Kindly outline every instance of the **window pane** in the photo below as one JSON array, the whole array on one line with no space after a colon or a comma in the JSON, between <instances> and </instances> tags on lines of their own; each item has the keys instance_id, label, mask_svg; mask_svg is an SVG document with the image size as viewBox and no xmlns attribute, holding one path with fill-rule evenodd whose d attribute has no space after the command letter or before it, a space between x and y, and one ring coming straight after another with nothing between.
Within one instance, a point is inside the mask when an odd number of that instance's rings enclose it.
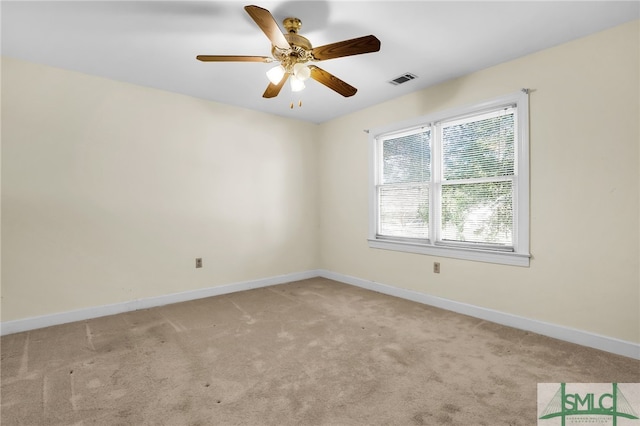
<instances>
[{"instance_id":1,"label":"window pane","mask_svg":"<svg viewBox=\"0 0 640 426\"><path fill-rule=\"evenodd\" d=\"M466 121L459 121L451 125L444 125L442 130L443 154L443 176L445 180L466 179L514 175L514 113L512 109L508 109L500 114L492 113L481 119L473 118Z\"/></svg>"},{"instance_id":2,"label":"window pane","mask_svg":"<svg viewBox=\"0 0 640 426\"><path fill-rule=\"evenodd\" d=\"M430 178L431 160L430 146L431 138L431 130L421 131L421 132L383 141L382 146L383 153L382 158L383 163L382 170L382 184L404 183L415 182L428 182Z\"/></svg>"},{"instance_id":3,"label":"window pane","mask_svg":"<svg viewBox=\"0 0 640 426\"><path fill-rule=\"evenodd\" d=\"M412 238L420 238L427 239L429 226L429 190L427 185L410 185L408 186L380 187L380 226L379 235Z\"/></svg>"},{"instance_id":4,"label":"window pane","mask_svg":"<svg viewBox=\"0 0 640 426\"><path fill-rule=\"evenodd\" d=\"M509 246L513 245L513 194L511 181L502 181L470 184L442 185L442 240L478 243L497 244Z\"/></svg>"}]
</instances>

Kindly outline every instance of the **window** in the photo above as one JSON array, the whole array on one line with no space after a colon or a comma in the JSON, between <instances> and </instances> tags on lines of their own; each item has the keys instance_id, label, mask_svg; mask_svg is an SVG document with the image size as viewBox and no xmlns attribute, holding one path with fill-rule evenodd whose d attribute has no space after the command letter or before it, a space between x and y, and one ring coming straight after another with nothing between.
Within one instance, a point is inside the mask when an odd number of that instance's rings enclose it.
<instances>
[{"instance_id":1,"label":"window","mask_svg":"<svg viewBox=\"0 0 640 426\"><path fill-rule=\"evenodd\" d=\"M370 247L522 266L529 266L528 239L528 91L523 91L471 106L433 114L418 119L369 132L371 169L370 212Z\"/></svg>"}]
</instances>

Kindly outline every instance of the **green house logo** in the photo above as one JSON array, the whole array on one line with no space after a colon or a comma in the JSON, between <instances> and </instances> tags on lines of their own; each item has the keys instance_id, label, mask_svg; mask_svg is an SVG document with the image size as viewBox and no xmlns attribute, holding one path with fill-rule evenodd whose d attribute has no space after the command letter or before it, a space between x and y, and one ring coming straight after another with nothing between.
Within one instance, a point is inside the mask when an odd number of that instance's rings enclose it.
<instances>
[{"instance_id":1,"label":"green house logo","mask_svg":"<svg viewBox=\"0 0 640 426\"><path fill-rule=\"evenodd\" d=\"M617 383L606 384L575 384L572 390L568 392L566 383L560 383L554 395L540 414L538 424L545 425L541 420L559 418L562 426L566 426L567 422L574 425L579 424L610 424L618 426L618 419L639 420L639 416L627 398L620 389ZM634 399L638 398L637 392L633 392ZM632 390L637 391L638 384L632 384L637 386ZM539 383L539 398L541 396ZM640 401L634 400L636 404ZM603 385L608 387L603 389Z\"/></svg>"}]
</instances>

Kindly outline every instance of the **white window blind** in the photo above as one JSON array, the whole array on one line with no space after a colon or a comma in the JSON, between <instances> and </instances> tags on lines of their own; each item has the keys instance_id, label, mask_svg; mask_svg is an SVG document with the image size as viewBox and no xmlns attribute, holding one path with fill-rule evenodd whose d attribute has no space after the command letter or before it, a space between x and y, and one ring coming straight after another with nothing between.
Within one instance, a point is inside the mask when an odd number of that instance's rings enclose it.
<instances>
[{"instance_id":1,"label":"white window blind","mask_svg":"<svg viewBox=\"0 0 640 426\"><path fill-rule=\"evenodd\" d=\"M442 157L441 215L441 241L452 242L495 245L510 249L513 245L513 184L515 160L515 108L511 107L450 122L444 122L441 127Z\"/></svg>"},{"instance_id":2,"label":"white window blind","mask_svg":"<svg viewBox=\"0 0 640 426\"><path fill-rule=\"evenodd\" d=\"M382 151L382 184L379 188L380 214L380 235L424 239L429 237L429 190L431 179L431 167L430 130L418 131L402 136L384 140Z\"/></svg>"}]
</instances>

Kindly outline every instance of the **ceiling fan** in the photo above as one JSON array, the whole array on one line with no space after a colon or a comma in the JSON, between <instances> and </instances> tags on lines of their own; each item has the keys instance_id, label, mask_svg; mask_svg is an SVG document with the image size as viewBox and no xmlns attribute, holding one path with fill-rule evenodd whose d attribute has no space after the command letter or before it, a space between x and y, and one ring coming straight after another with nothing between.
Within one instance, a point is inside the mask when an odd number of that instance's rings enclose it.
<instances>
[{"instance_id":1,"label":"ceiling fan","mask_svg":"<svg viewBox=\"0 0 640 426\"><path fill-rule=\"evenodd\" d=\"M313 48L308 39L298 34L302 24L298 18L290 17L283 19L283 25L287 31L284 35L269 10L253 5L249 5L244 8L271 42L272 46L271 52L273 56L207 55L199 55L195 58L204 62L279 62L279 65L266 72L270 82L263 95L264 98L272 98L278 95L286 81L290 79L292 91L300 91L305 87L304 82L310 77L345 97L353 96L357 89L324 70L314 65L304 65L307 63L380 51L380 41L372 35L342 41Z\"/></svg>"}]
</instances>

